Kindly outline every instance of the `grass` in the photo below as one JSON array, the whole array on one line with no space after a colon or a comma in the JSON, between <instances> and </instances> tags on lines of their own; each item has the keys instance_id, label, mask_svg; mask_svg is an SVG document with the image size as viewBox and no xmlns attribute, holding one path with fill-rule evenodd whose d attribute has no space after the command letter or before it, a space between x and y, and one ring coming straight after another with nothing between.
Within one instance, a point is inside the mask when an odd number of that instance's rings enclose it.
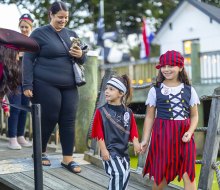
<instances>
[{"instance_id":1,"label":"grass","mask_svg":"<svg viewBox=\"0 0 220 190\"><path fill-rule=\"evenodd\" d=\"M136 157L131 157L130 160L131 158L130 162L131 168L135 168L133 169L137 168L138 159L137 155ZM199 177L200 173L201 166L200 164L196 164L196 176L197 188L198 186ZM214 178L212 188L212 190L218 190L219 188L218 189L218 184L216 176L216 174L214 171ZM171 183L182 187L183 187L183 181L182 179L179 183L176 177L176 179ZM196 158L199 160L201 160L201 157ZM217 159L220 160L220 158Z\"/></svg>"}]
</instances>

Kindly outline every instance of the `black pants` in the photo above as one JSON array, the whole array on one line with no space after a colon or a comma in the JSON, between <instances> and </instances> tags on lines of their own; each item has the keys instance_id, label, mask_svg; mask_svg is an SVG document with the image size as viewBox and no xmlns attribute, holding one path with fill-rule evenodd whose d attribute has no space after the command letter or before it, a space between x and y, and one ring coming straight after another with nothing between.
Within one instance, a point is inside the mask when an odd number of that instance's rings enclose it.
<instances>
[{"instance_id":1,"label":"black pants","mask_svg":"<svg viewBox=\"0 0 220 190\"><path fill-rule=\"evenodd\" d=\"M62 148L62 152L64 156L72 156L74 144L75 130L75 122L78 100L78 92L76 87L63 87L53 86L47 83L39 81L35 81L34 84L32 103L36 103L41 104L41 122L42 144L42 152L46 151L47 144L50 137L57 123L59 126L60 140Z\"/></svg>"}]
</instances>

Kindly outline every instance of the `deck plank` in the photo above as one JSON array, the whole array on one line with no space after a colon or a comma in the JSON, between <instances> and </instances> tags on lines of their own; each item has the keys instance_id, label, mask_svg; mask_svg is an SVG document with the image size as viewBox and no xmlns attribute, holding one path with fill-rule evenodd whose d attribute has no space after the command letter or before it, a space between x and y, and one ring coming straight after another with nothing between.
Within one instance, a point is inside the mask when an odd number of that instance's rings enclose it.
<instances>
[{"instance_id":1,"label":"deck plank","mask_svg":"<svg viewBox=\"0 0 220 190\"><path fill-rule=\"evenodd\" d=\"M93 162L89 162L84 159L83 158L85 154L74 154L73 156L75 161L76 161L80 164L82 168L82 172L79 174L74 174L61 167L60 163L62 159L62 154L56 152L52 152L48 155L52 165L49 167L43 167L43 174L44 190L60 190L64 189L73 190L106 190L109 182L109 176L105 172L102 167L101 161L100 163L100 167L97 167ZM7 184L7 190L34 190L34 166L33 161L30 156L32 152L32 148L23 149L18 151L16 150L8 150L6 142L0 140L0 151L1 155L0 160L0 190L5 190ZM131 176L129 180L128 190L147 190L151 189L150 185L142 178L141 174L135 172L131 172ZM170 190L175 188L166 188Z\"/></svg>"},{"instance_id":2,"label":"deck plank","mask_svg":"<svg viewBox=\"0 0 220 190\"><path fill-rule=\"evenodd\" d=\"M76 188L78 187L74 185L69 183L54 176L47 172L47 170L43 172L43 181L44 185L45 185L49 187L54 190L69 189L74 189L79 190L79 188ZM22 173L27 176L29 176L34 179L34 171L30 171Z\"/></svg>"},{"instance_id":3,"label":"deck plank","mask_svg":"<svg viewBox=\"0 0 220 190\"><path fill-rule=\"evenodd\" d=\"M79 189L86 190L105 190L106 188L106 186L101 185L93 182L93 181L87 179L87 178L80 176L82 175L76 174L71 173L65 169L61 168L57 168L55 169L47 170L47 174L48 173L55 176L57 178L62 180L79 188ZM87 172L82 170L81 174L85 174L83 173ZM92 178L93 178L93 175L89 177Z\"/></svg>"},{"instance_id":4,"label":"deck plank","mask_svg":"<svg viewBox=\"0 0 220 190\"><path fill-rule=\"evenodd\" d=\"M8 174L0 175L0 182L1 182L11 188L15 190L34 190L34 182L33 178L30 177L25 175L22 173L10 173L12 174ZM44 185L44 190L51 190L52 188L47 187L49 186Z\"/></svg>"},{"instance_id":5,"label":"deck plank","mask_svg":"<svg viewBox=\"0 0 220 190\"><path fill-rule=\"evenodd\" d=\"M130 178L129 180L128 187L129 190L135 189L138 190L136 189L141 190L145 190L150 189L149 186L136 182ZM109 177L105 172L104 170L96 166L90 164L88 165L83 165L83 168L86 168L91 170L92 172L101 174L102 175L108 178L108 182L109 181Z\"/></svg>"}]
</instances>

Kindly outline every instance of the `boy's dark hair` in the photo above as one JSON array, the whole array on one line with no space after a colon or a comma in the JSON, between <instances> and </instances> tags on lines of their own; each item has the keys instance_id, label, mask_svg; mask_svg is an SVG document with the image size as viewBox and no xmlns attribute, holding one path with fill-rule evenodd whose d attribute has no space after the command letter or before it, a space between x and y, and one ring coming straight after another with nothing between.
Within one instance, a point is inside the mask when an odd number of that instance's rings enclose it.
<instances>
[{"instance_id":1,"label":"boy's dark hair","mask_svg":"<svg viewBox=\"0 0 220 190\"><path fill-rule=\"evenodd\" d=\"M124 75L120 76L114 76L114 78L116 78L122 82L125 86L127 90L126 94L125 95L122 100L122 103L127 106L128 105L129 105L132 99L132 93L131 82L129 78L125 73Z\"/></svg>"},{"instance_id":2,"label":"boy's dark hair","mask_svg":"<svg viewBox=\"0 0 220 190\"><path fill-rule=\"evenodd\" d=\"M188 76L186 72L184 66L181 72L179 72L179 74L178 78L180 82L185 84L187 85L191 85L189 81ZM156 86L159 87L161 83L165 80L165 78L162 73L161 70L159 70L158 75L156 79Z\"/></svg>"}]
</instances>

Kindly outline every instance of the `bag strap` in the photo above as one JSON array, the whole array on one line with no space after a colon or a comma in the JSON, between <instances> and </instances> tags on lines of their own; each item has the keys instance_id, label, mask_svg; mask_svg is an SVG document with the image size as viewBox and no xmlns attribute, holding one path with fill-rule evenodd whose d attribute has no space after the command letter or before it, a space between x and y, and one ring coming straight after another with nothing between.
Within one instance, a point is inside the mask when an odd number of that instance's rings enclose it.
<instances>
[{"instance_id":1,"label":"bag strap","mask_svg":"<svg viewBox=\"0 0 220 190\"><path fill-rule=\"evenodd\" d=\"M69 49L66 43L58 32L56 32L54 28L51 26L50 27L57 35L63 44L68 54L72 57L70 53L69 54Z\"/></svg>"},{"instance_id":2,"label":"bag strap","mask_svg":"<svg viewBox=\"0 0 220 190\"><path fill-rule=\"evenodd\" d=\"M102 109L105 114L107 119L109 119L111 123L123 132L129 135L130 133L130 131L128 131L122 126L115 121L108 112L104 106Z\"/></svg>"},{"instance_id":3,"label":"bag strap","mask_svg":"<svg viewBox=\"0 0 220 190\"><path fill-rule=\"evenodd\" d=\"M60 35L60 34L56 32L56 33L60 39L64 46L68 54L71 55L69 52L69 49L66 43Z\"/></svg>"}]
</instances>

